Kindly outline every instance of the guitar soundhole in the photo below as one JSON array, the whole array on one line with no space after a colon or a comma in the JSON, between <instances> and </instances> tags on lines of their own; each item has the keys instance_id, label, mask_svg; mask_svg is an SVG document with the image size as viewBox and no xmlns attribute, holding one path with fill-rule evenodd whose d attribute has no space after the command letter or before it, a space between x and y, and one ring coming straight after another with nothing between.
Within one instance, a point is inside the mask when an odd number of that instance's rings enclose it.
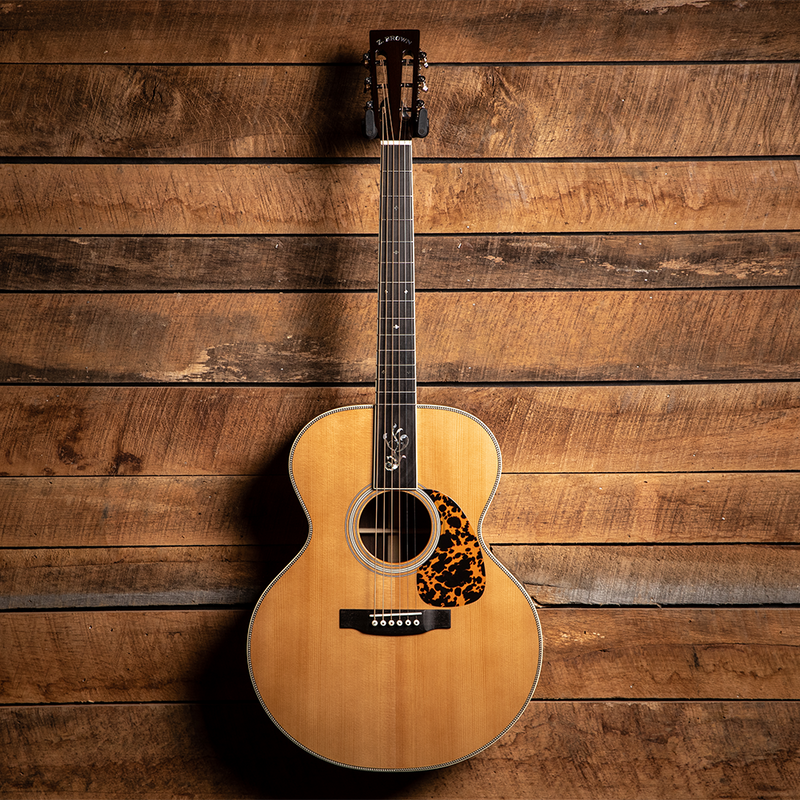
<instances>
[{"instance_id":1,"label":"guitar soundhole","mask_svg":"<svg viewBox=\"0 0 800 800\"><path fill-rule=\"evenodd\" d=\"M398 564L413 560L423 552L430 541L433 530L433 525L428 507L415 495L405 491L389 490L377 494L366 503L359 517L358 524L358 532L363 546L373 558L385 563Z\"/></svg>"}]
</instances>

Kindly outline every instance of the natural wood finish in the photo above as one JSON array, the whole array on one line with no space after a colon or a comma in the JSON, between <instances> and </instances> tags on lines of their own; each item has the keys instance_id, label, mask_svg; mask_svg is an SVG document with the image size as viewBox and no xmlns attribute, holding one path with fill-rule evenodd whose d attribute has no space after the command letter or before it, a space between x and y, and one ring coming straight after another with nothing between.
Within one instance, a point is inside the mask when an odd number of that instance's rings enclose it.
<instances>
[{"instance_id":1,"label":"natural wood finish","mask_svg":"<svg viewBox=\"0 0 800 800\"><path fill-rule=\"evenodd\" d=\"M543 800L621 800L750 799L754 797L795 798L800 769L796 744L800 735L800 705L796 702L533 702L513 733L470 761L445 770L407 775L362 773L335 768L304 753L275 731L255 704L106 705L0 708L0 729L6 757L0 767L6 798L122 797L167 798L183 795L207 798L281 798L297 795L351 799L391 795L396 797L529 798L532 786ZM271 753L270 770L263 770L264 752Z\"/></svg>"},{"instance_id":2,"label":"natural wood finish","mask_svg":"<svg viewBox=\"0 0 800 800\"><path fill-rule=\"evenodd\" d=\"M800 161L791 160L698 161L568 162L506 162L420 163L415 169L416 230L420 233L554 232L779 230L796 228L795 192ZM376 233L378 227L377 164L178 164L16 163L0 165L0 234L289 234Z\"/></svg>"},{"instance_id":3,"label":"natural wood finish","mask_svg":"<svg viewBox=\"0 0 800 800\"><path fill-rule=\"evenodd\" d=\"M498 436L506 472L657 472L776 471L800 469L797 441L800 428L800 386L792 381L754 384L625 385L621 386L420 387L420 402L462 408L481 419ZM371 388L291 387L148 387L3 387L0 391L0 472L10 476L83 475L256 475L271 471L276 458L282 470L292 438L312 417L334 408L373 401Z\"/></svg>"},{"instance_id":4,"label":"natural wood finish","mask_svg":"<svg viewBox=\"0 0 800 800\"><path fill-rule=\"evenodd\" d=\"M796 398L800 388L797 383L764 383L760 384L605 386L555 386L485 389L469 387L431 390L431 401L423 391L423 401L461 406L483 420L497 434L507 472L662 472L797 469L800 464L796 443L800 425L800 404Z\"/></svg>"},{"instance_id":5,"label":"natural wood finish","mask_svg":"<svg viewBox=\"0 0 800 800\"><path fill-rule=\"evenodd\" d=\"M588 158L750 156L794 156L800 147L800 105L792 99L800 68L795 64L631 65L610 69L603 65L438 67L428 76L434 90L429 105L434 135L415 143L415 156L445 158ZM347 66L253 66L181 67L36 65L0 65L0 91L6 110L0 155L24 157L116 157L287 158L375 156L375 146L357 131L363 112L363 68ZM481 121L476 121L475 107L482 108Z\"/></svg>"},{"instance_id":6,"label":"natural wood finish","mask_svg":"<svg viewBox=\"0 0 800 800\"><path fill-rule=\"evenodd\" d=\"M545 637L543 675L536 697L575 699L616 698L731 699L800 699L800 658L795 647L800 630L799 609L723 609L609 609L553 608L540 611Z\"/></svg>"},{"instance_id":7,"label":"natural wood finish","mask_svg":"<svg viewBox=\"0 0 800 800\"><path fill-rule=\"evenodd\" d=\"M508 544L647 543L683 544L698 543L800 543L800 476L796 473L700 473L687 474L635 473L611 474L504 474L487 520L484 533L489 541Z\"/></svg>"},{"instance_id":8,"label":"natural wood finish","mask_svg":"<svg viewBox=\"0 0 800 800\"><path fill-rule=\"evenodd\" d=\"M643 235L495 235L447 236L423 235L415 237L417 289L599 289L800 286L800 233L757 232ZM0 286L3 290L68 291L216 291L376 289L377 242L375 236L188 237L35 237L0 237Z\"/></svg>"},{"instance_id":9,"label":"natural wood finish","mask_svg":"<svg viewBox=\"0 0 800 800\"><path fill-rule=\"evenodd\" d=\"M796 545L624 546L544 546L498 545L493 550L524 584L536 603L544 605L582 604L591 605L762 605L766 604L797 605L800 601L797 577L800 572L800 549Z\"/></svg>"},{"instance_id":10,"label":"natural wood finish","mask_svg":"<svg viewBox=\"0 0 800 800\"><path fill-rule=\"evenodd\" d=\"M800 474L772 473L504 474L484 525L484 538L491 544L623 544L800 543ZM300 504L294 498L285 463L277 459L263 477L241 476L0 478L0 543L6 547L123 547L260 544L284 545L300 549L308 528Z\"/></svg>"},{"instance_id":11,"label":"natural wood finish","mask_svg":"<svg viewBox=\"0 0 800 800\"><path fill-rule=\"evenodd\" d=\"M440 382L661 380L794 379L800 366L800 289L758 291L659 291L572 293L420 293L417 299L418 380ZM0 295L0 382L36 382L369 382L375 375L375 295L337 294L254 295L62 294Z\"/></svg>"},{"instance_id":12,"label":"natural wood finish","mask_svg":"<svg viewBox=\"0 0 800 800\"><path fill-rule=\"evenodd\" d=\"M253 604L262 589L294 554L295 549L284 547L235 547L180 547L58 549L44 548L31 550L13 549L1 551L0 609L134 608L143 607Z\"/></svg>"},{"instance_id":13,"label":"natural wood finish","mask_svg":"<svg viewBox=\"0 0 800 800\"><path fill-rule=\"evenodd\" d=\"M189 610L20 612L0 614L0 634L5 644L5 656L0 662L0 703L9 704L112 702L122 703L253 700L253 692L242 651L250 615L249 610L215 609L211 610ZM231 658L232 649L241 654L241 658Z\"/></svg>"},{"instance_id":14,"label":"natural wood finish","mask_svg":"<svg viewBox=\"0 0 800 800\"><path fill-rule=\"evenodd\" d=\"M800 567L800 549L795 545L653 545L631 546L607 545L495 545L491 549L520 580L538 605L562 605L799 605L797 578ZM253 604L269 581L289 562L303 543L271 542L266 531L262 546L151 547L66 549L10 549L2 551L0 579L0 609L140 608L144 607ZM321 590L319 576L309 579L308 591ZM352 495L338 517L340 529Z\"/></svg>"},{"instance_id":15,"label":"natural wood finish","mask_svg":"<svg viewBox=\"0 0 800 800\"><path fill-rule=\"evenodd\" d=\"M342 530L355 496L372 486L372 409L351 409L327 415L306 429L293 449L292 473L312 524L310 542L295 563L265 592L258 604L248 638L248 656L259 697L270 715L292 739L324 758L344 765L383 770L435 768L466 758L498 739L523 711L533 691L539 672L540 643L537 616L525 592L484 553L485 587L480 598L451 610L453 627L446 631L431 631L415 636L376 636L338 628L338 609L419 609L415 569L396 577L378 576L357 561ZM417 472L419 483L452 498L476 528L499 476L500 462L493 437L477 422L463 414L441 409L419 408L417 416Z\"/></svg>"},{"instance_id":16,"label":"natural wood finish","mask_svg":"<svg viewBox=\"0 0 800 800\"><path fill-rule=\"evenodd\" d=\"M800 256L797 191L800 168L800 3L795 0L492 0L383 3L353 0L22 0L0 4L0 363L0 607L0 723L0 795L11 799L376 797L643 800L797 798L800 781L800 549L800 384L797 371ZM430 773L375 775L334 768L295 747L269 722L253 693L243 648L256 597L306 541L307 522L286 470L291 441L314 415L348 403L371 403L377 218L377 144L361 137L363 54L370 27L419 26L429 58L431 136L415 142L422 401L463 407L488 423L500 440L505 473L482 529L489 545L521 574L542 607L545 664L536 697L510 735L468 762ZM475 659L466 655L447 666L458 690ZM313 584L330 592L327 572Z\"/></svg>"},{"instance_id":17,"label":"natural wood finish","mask_svg":"<svg viewBox=\"0 0 800 800\"><path fill-rule=\"evenodd\" d=\"M305 538L306 520L299 504L294 499L285 464L276 465L273 473L261 480L250 477L130 477L120 476L93 478L0 478L0 544L5 547L122 547L180 545L226 545L271 543L291 545ZM256 495L263 493L262 481L273 487L275 501L267 508L256 505Z\"/></svg>"},{"instance_id":18,"label":"natural wood finish","mask_svg":"<svg viewBox=\"0 0 800 800\"><path fill-rule=\"evenodd\" d=\"M321 9L314 0L284 0L266 3L255 0L207 0L200 7L186 0L127 0L123 8L113 0L86 0L76 7L54 0L28 0L23 4L11 4L5 10L0 31L0 49L8 62L202 63L207 62L357 62L368 45L364 43L369 29L420 27L423 33L422 44L434 61L501 61L511 62L584 61L689 60L800 59L797 40L798 6L778 0L751 0L745 5L717 1L688 7L682 0L605 0L601 3L575 5L561 0L495 0L490 7L480 0L446 0L435 5L417 0L396 4L376 4L371 0L334 0Z\"/></svg>"},{"instance_id":19,"label":"natural wood finish","mask_svg":"<svg viewBox=\"0 0 800 800\"><path fill-rule=\"evenodd\" d=\"M796 609L621 609L549 608L541 612L545 644L543 674L536 695L537 700L552 699L800 699L800 655L796 643L800 630L800 612ZM254 695L244 659L231 657L245 639L250 610L189 610L22 612L0 614L0 629L6 657L0 662L0 701L7 704L229 701L250 702Z\"/></svg>"}]
</instances>

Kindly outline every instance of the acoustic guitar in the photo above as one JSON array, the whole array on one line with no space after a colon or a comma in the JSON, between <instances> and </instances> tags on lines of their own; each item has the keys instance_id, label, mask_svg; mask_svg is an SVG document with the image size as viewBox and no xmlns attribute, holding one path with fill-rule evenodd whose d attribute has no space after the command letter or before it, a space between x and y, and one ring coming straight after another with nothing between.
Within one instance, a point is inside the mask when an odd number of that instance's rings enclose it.
<instances>
[{"instance_id":1,"label":"acoustic guitar","mask_svg":"<svg viewBox=\"0 0 800 800\"><path fill-rule=\"evenodd\" d=\"M372 31L366 63L370 70L364 131L370 139L380 134L380 213L376 391L374 405L342 408L326 412L306 425L292 445L289 464L292 483L308 517L309 533L303 549L264 591L251 618L247 646L250 674L262 706L279 729L309 753L339 765L366 770L395 771L434 769L467 759L498 740L518 720L533 695L541 665L541 631L535 607L521 585L494 556L481 537L481 524L500 479L501 459L497 440L483 423L465 411L416 403L412 138L428 133L427 109L419 96L426 87L419 66L428 64L419 49L419 30Z\"/></svg>"}]
</instances>

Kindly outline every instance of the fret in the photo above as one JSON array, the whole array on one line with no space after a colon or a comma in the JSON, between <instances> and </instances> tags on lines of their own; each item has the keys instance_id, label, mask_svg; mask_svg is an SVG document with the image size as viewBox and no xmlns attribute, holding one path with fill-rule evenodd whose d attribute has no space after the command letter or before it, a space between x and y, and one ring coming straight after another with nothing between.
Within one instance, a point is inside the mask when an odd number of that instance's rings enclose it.
<instances>
[{"instance_id":1,"label":"fret","mask_svg":"<svg viewBox=\"0 0 800 800\"><path fill-rule=\"evenodd\" d=\"M378 312L378 340L374 442L376 454L373 481L376 488L416 488L416 376L413 193L411 141L384 141L381 145Z\"/></svg>"}]
</instances>

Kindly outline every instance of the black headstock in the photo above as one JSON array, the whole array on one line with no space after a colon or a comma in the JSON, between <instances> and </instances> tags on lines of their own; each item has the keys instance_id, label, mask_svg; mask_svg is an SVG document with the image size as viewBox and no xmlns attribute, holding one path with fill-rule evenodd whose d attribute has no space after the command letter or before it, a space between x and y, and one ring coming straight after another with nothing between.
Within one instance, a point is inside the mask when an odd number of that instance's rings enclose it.
<instances>
[{"instance_id":1,"label":"black headstock","mask_svg":"<svg viewBox=\"0 0 800 800\"><path fill-rule=\"evenodd\" d=\"M364 56L364 63L370 72L365 90L371 94L365 112L364 133L367 138L373 139L380 135L382 139L401 140L426 136L428 132L427 110L419 94L428 90L425 77L420 74L420 66L428 67L426 54L419 50L420 30L384 30L370 32L370 50Z\"/></svg>"}]
</instances>

